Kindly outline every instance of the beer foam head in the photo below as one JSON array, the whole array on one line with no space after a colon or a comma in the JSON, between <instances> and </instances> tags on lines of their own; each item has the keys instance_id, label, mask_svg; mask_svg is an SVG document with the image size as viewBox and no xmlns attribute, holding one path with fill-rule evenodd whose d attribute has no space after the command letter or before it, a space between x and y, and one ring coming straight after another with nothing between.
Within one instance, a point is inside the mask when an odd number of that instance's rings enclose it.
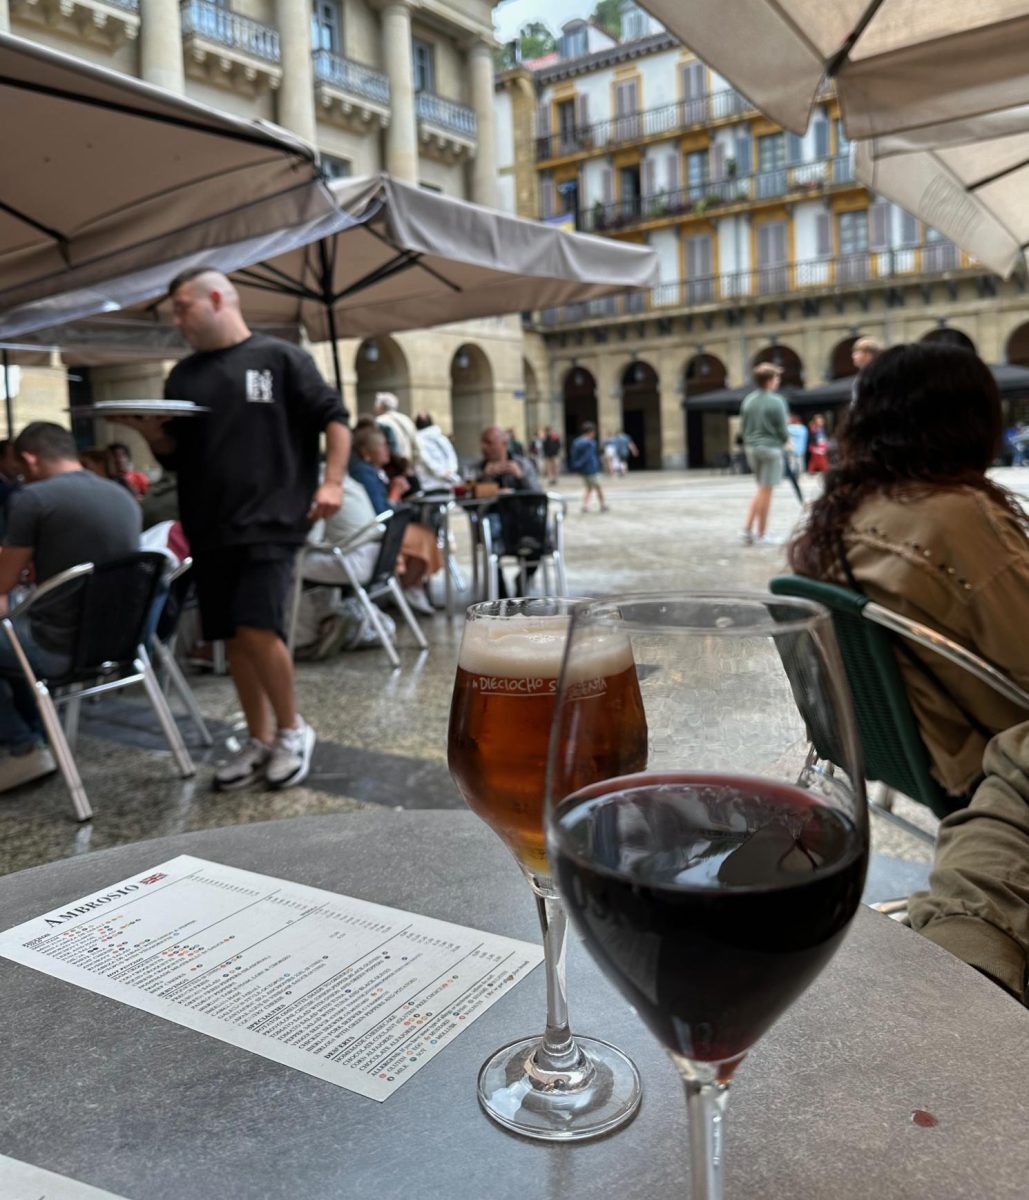
<instances>
[{"instance_id":1,"label":"beer foam head","mask_svg":"<svg viewBox=\"0 0 1029 1200\"><path fill-rule=\"evenodd\" d=\"M514 678L557 678L560 672L569 626L569 617L564 615L538 616L517 615L503 618L484 617L468 623L464 631L458 664L464 670L478 675ZM606 630L601 637L591 630L589 643L577 657L571 679L576 680L614 675L631 666L633 662L631 646L626 635Z\"/></svg>"}]
</instances>

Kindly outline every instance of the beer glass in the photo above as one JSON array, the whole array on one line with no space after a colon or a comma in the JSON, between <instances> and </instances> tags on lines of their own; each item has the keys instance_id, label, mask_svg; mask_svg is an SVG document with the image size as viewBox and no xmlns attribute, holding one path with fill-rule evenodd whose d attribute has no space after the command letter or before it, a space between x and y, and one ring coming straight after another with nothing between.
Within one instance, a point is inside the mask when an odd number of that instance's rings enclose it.
<instances>
[{"instance_id":1,"label":"beer glass","mask_svg":"<svg viewBox=\"0 0 1029 1200\"><path fill-rule=\"evenodd\" d=\"M548 778L547 847L568 912L598 964L666 1049L685 1084L689 1130L690 1195L696 1200L720 1200L722 1193L722 1127L730 1080L751 1047L813 981L840 945L860 901L868 853L868 822L857 734L829 614L814 603L768 595L682 594L616 597L577 605L572 618L556 709ZM607 727L606 696L581 703L581 681L612 638L630 642L649 730L646 770L580 783L578 762Z\"/></svg>"},{"instance_id":2,"label":"beer glass","mask_svg":"<svg viewBox=\"0 0 1029 1200\"><path fill-rule=\"evenodd\" d=\"M491 1119L523 1136L548 1140L578 1140L607 1132L632 1119L640 1102L640 1083L635 1067L624 1054L601 1040L572 1037L569 1026L564 972L566 915L555 891L544 844L543 817L547 754L560 668L573 600L531 598L474 604L467 611L453 695L448 738L448 765L467 805L500 836L517 861L535 895L545 954L547 1017L544 1035L521 1038L497 1051L482 1067L478 1082L479 1101ZM611 722L596 729L570 782L580 787L599 779L640 769L645 765L646 731L628 639L615 638L586 664L578 684L582 698L606 694Z\"/></svg>"}]
</instances>

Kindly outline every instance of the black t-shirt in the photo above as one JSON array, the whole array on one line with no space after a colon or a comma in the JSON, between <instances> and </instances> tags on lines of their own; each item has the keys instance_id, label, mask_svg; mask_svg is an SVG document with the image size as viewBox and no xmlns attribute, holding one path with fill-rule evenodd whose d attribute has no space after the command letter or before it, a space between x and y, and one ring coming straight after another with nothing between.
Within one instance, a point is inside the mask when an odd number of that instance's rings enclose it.
<instances>
[{"instance_id":1,"label":"black t-shirt","mask_svg":"<svg viewBox=\"0 0 1029 1200\"><path fill-rule=\"evenodd\" d=\"M297 347L267 335L255 334L227 349L195 353L175 366L166 380L165 398L188 400L211 409L210 414L174 420L168 427L177 449L161 459L177 471L181 520L192 550L211 550L222 546L265 543L302 544L308 528L307 514L317 485L319 433L332 421L346 423L348 415L337 392L323 381L311 356Z\"/></svg>"}]
</instances>

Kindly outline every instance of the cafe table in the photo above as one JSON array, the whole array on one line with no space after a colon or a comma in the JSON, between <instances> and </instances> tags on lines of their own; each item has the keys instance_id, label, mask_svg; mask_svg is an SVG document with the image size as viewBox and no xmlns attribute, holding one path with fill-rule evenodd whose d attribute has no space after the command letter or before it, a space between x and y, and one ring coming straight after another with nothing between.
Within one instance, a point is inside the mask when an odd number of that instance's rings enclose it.
<instances>
[{"instance_id":1,"label":"cafe table","mask_svg":"<svg viewBox=\"0 0 1029 1200\"><path fill-rule=\"evenodd\" d=\"M634 1123L604 1139L572 1144L537 1144L504 1132L481 1114L476 1097L477 1068L498 1045L541 1028L545 1008L543 968L535 969L381 1103L25 967L0 959L3 1032L0 1059L0 1152L134 1200L598 1200L674 1200L687 1194L686 1121L681 1085L665 1055L573 937L567 954L572 1027L620 1045L639 1065L645 1097ZM1029 1012L958 960L884 916L862 908L838 954L819 979L752 1051L732 1087L725 1140L727 1200L866 1200L1026 1200L1029 1171ZM531 893L502 845L473 815L464 812L379 810L207 830L97 852L0 878L0 911L5 929L183 853L526 940L537 937Z\"/></svg>"}]
</instances>

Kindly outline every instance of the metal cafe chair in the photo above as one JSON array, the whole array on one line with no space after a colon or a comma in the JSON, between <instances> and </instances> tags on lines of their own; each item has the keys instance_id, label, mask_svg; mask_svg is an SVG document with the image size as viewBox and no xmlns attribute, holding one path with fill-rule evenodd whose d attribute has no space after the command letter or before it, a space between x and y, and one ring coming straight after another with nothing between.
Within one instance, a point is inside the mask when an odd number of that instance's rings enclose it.
<instances>
[{"instance_id":1,"label":"metal cafe chair","mask_svg":"<svg viewBox=\"0 0 1029 1200\"><path fill-rule=\"evenodd\" d=\"M22 675L34 693L47 736L79 820L89 820L93 813L73 755L79 705L84 698L142 683L181 776L190 778L196 771L160 686L145 647L164 596L167 557L160 552L144 551L101 565L86 563L75 566L44 582L0 622L12 646ZM74 633L69 665L60 675L41 677L33 670L18 635L16 623L34 611L41 613L58 599L64 616L72 613ZM59 718L58 708L65 708L65 726Z\"/></svg>"},{"instance_id":2,"label":"metal cafe chair","mask_svg":"<svg viewBox=\"0 0 1029 1200\"><path fill-rule=\"evenodd\" d=\"M934 629L892 611L849 588L800 576L779 576L770 581L772 594L798 597L818 602L830 610L843 664L851 690L867 779L885 784L885 795L870 807L923 839L926 832L891 812L894 790L925 806L941 819L966 803L947 794L931 774L929 756L915 720L897 658L897 637L904 638L957 664L1029 714L1029 694L990 663ZM832 731L820 728L817 713L806 713L812 745L808 763L834 760Z\"/></svg>"},{"instance_id":3,"label":"metal cafe chair","mask_svg":"<svg viewBox=\"0 0 1029 1200\"><path fill-rule=\"evenodd\" d=\"M519 571L519 595L527 594L530 567L538 565L542 574L544 595L567 596L567 581L565 573L563 529L567 504L558 493L515 492L497 497L482 515L480 525L486 569L487 599L498 599L500 573L506 561L514 561ZM495 541L494 530L499 531L499 545Z\"/></svg>"},{"instance_id":4,"label":"metal cafe chair","mask_svg":"<svg viewBox=\"0 0 1029 1200\"><path fill-rule=\"evenodd\" d=\"M303 568L306 558L316 552L331 552L339 566L341 577L339 586L345 595L353 595L358 599L393 668L399 668L400 662L393 640L381 619L375 600L387 596L393 600L422 650L428 650L428 643L407 601L396 574L396 567L406 526L417 517L416 509L401 507L395 510L386 510L343 543L307 544L299 551L288 625L288 648L293 653L299 609L304 584ZM384 532L371 577L365 584L360 581L346 558L347 553L367 541L370 533L377 528Z\"/></svg>"},{"instance_id":5,"label":"metal cafe chair","mask_svg":"<svg viewBox=\"0 0 1029 1200\"><path fill-rule=\"evenodd\" d=\"M167 578L167 597L157 622L156 629L150 644L157 660L163 692L167 697L172 689L179 697L203 744L211 747L213 740L193 692L176 657L176 646L180 618L192 587L192 558L185 558Z\"/></svg>"}]
</instances>

